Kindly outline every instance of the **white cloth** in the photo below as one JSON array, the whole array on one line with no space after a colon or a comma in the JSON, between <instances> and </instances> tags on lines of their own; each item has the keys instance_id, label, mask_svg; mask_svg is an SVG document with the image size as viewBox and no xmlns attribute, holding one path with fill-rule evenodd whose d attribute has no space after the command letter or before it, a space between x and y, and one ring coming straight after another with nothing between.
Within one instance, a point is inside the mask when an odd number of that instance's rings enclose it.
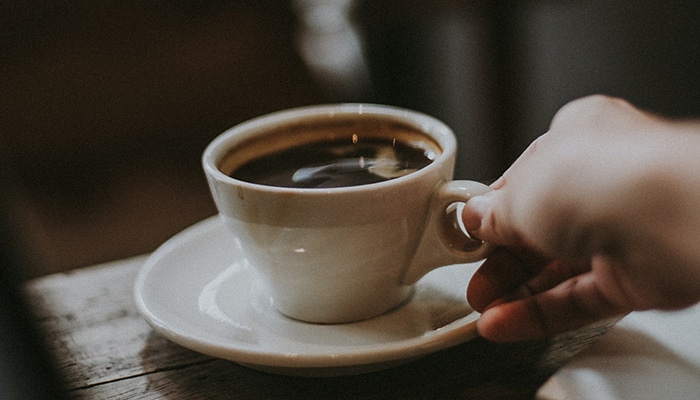
<instances>
[{"instance_id":1,"label":"white cloth","mask_svg":"<svg viewBox=\"0 0 700 400\"><path fill-rule=\"evenodd\" d=\"M591 399L600 400L687 399L700 400L700 304L687 309L671 312L648 311L632 313L621 320L610 330L551 377L538 391L537 400L568 400Z\"/></svg>"}]
</instances>

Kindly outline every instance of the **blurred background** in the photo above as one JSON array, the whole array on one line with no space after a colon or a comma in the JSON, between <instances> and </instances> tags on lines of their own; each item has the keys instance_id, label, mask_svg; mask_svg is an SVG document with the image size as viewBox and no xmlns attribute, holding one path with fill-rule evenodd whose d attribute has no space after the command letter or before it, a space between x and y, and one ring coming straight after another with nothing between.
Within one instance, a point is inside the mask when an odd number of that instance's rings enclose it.
<instances>
[{"instance_id":1,"label":"blurred background","mask_svg":"<svg viewBox=\"0 0 700 400\"><path fill-rule=\"evenodd\" d=\"M568 101L595 92L624 97L639 106L676 118L700 117L700 3L695 0L523 0L519 1L477 0L168 0L0 0L0 220L3 225L2 250L27 278L149 252L183 228L215 213L200 165L200 155L207 143L222 131L249 118L284 108L326 102L375 102L407 107L429 113L447 122L456 131L461 147L455 176L489 182L498 177L531 140L545 132L555 111Z\"/></svg>"}]
</instances>

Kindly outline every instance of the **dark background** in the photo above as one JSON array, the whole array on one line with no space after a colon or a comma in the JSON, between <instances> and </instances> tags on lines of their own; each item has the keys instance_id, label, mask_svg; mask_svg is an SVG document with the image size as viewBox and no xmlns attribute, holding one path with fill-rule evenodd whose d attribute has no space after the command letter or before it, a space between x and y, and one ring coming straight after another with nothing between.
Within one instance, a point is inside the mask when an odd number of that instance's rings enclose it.
<instances>
[{"instance_id":1,"label":"dark background","mask_svg":"<svg viewBox=\"0 0 700 400\"><path fill-rule=\"evenodd\" d=\"M275 110L314 103L353 101L388 103L424 111L446 121L457 134L461 145L456 176L489 182L496 178L534 138L545 132L553 113L569 100L596 92L624 97L640 106L672 117L700 117L700 1L551 0L529 1L306 0L287 3L275 0L146 0L0 0L0 188L7 239L2 242L25 278L149 252L184 227L215 213L198 160L205 145L219 133L240 121Z\"/></svg>"}]
</instances>

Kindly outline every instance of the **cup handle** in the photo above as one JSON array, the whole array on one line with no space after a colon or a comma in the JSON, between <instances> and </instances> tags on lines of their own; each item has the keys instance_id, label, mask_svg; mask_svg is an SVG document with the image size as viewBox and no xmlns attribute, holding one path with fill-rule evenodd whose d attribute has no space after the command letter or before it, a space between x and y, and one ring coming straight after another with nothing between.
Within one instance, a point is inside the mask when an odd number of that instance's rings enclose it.
<instances>
[{"instance_id":1,"label":"cup handle","mask_svg":"<svg viewBox=\"0 0 700 400\"><path fill-rule=\"evenodd\" d=\"M483 241L474 239L465 234L462 227L460 227L461 217L457 212L460 208L453 205L467 202L470 198L486 193L491 190L488 186L478 182L462 180L444 182L437 187L430 204L429 213L421 241L409 267L406 272L402 283L408 285L413 284L430 271L439 267L459 263L475 262L484 259L492 250L494 246Z\"/></svg>"}]
</instances>

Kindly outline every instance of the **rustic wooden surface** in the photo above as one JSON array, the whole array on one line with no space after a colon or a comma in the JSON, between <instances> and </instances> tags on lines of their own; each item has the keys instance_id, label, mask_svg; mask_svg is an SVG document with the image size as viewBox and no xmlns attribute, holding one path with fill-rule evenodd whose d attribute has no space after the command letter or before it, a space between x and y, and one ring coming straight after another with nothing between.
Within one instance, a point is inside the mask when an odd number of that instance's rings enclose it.
<instances>
[{"instance_id":1,"label":"rustic wooden surface","mask_svg":"<svg viewBox=\"0 0 700 400\"><path fill-rule=\"evenodd\" d=\"M377 399L393 398L468 399L531 399L540 385L563 364L605 331L605 327L593 327L557 337L552 340L506 345L497 345L478 339L392 369L364 375L333 378L303 378L279 376L255 371L228 361L211 358L183 348L157 335L138 314L132 299L133 281L144 260L144 256L39 278L28 282L25 289L52 348L71 397L77 399Z\"/></svg>"}]
</instances>

